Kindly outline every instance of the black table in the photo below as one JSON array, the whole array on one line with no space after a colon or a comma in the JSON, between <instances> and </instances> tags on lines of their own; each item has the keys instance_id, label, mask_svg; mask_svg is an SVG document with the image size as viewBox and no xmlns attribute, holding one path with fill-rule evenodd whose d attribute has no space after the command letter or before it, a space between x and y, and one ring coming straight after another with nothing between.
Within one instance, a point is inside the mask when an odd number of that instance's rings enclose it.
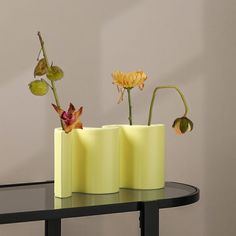
<instances>
[{"instance_id":1,"label":"black table","mask_svg":"<svg viewBox=\"0 0 236 236\"><path fill-rule=\"evenodd\" d=\"M140 218L141 236L159 236L159 209L187 205L199 201L199 189L193 186L180 183L170 182L166 182L166 188L158 190L135 190L121 189L119 193L111 194L98 195L74 193L72 197L63 199L55 198L53 188L54 188L53 181L21 184L0 186L0 224L45 220L45 236L61 236L61 219L65 218L89 216L95 215L116 213L136 211L140 211Z\"/></svg>"}]
</instances>

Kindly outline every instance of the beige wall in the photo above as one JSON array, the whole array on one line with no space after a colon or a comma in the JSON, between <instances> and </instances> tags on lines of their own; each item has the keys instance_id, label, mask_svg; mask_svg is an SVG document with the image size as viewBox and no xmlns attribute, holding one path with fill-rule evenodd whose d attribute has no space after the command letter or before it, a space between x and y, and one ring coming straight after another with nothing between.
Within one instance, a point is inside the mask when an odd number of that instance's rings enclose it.
<instances>
[{"instance_id":1,"label":"beige wall","mask_svg":"<svg viewBox=\"0 0 236 236\"><path fill-rule=\"evenodd\" d=\"M201 201L195 205L160 211L161 236L179 235L204 236L236 236L235 214L236 206L235 169L236 165L236 135L235 128L236 114L235 110L236 64L236 5L234 0L114 0L87 1L77 0L64 1L28 0L15 1L1 0L0 17L1 36L0 41L1 68L0 85L1 132L0 183L50 179L53 177L53 128L59 125L50 104L52 97L39 98L31 96L27 89L27 84L32 80L32 73L39 46L36 35L37 30L41 30L44 35L50 58L63 67L65 72L65 79L58 83L58 91L65 107L71 100L76 106L84 105L83 122L88 126L127 122L127 104L116 105L118 95L116 89L111 83L110 73L117 69L127 71L142 69L148 73L149 77L143 92L137 90L133 92L135 119L136 123L146 123L149 99L154 86L168 84L177 84L184 92L190 106L190 117L194 120L195 128L192 134L177 138L171 129L167 128L167 180L184 182L198 186L201 190ZM63 225L63 235L104 236L139 236L138 213L130 213L70 220L66 219ZM169 128L175 117L181 114L182 105L177 95L170 91L162 91L158 98L159 102L155 109L155 122L164 122ZM0 236L18 235L43 235L43 222L26 224L8 225L0 225Z\"/></svg>"}]
</instances>

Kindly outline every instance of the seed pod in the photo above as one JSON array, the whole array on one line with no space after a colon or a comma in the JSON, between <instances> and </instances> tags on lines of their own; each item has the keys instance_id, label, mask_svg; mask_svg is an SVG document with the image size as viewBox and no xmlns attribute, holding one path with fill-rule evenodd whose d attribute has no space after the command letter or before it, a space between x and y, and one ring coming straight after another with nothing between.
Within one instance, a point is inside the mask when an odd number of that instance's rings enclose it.
<instances>
[{"instance_id":1,"label":"seed pod","mask_svg":"<svg viewBox=\"0 0 236 236\"><path fill-rule=\"evenodd\" d=\"M47 94L48 90L48 85L46 81L42 79L40 80L36 80L32 81L29 85L29 88L32 93L37 96L42 96L46 94Z\"/></svg>"},{"instance_id":2,"label":"seed pod","mask_svg":"<svg viewBox=\"0 0 236 236\"><path fill-rule=\"evenodd\" d=\"M43 58L39 60L37 65L36 66L34 70L34 77L39 76L41 76L47 73L47 64L45 59Z\"/></svg>"},{"instance_id":3,"label":"seed pod","mask_svg":"<svg viewBox=\"0 0 236 236\"><path fill-rule=\"evenodd\" d=\"M62 77L63 79L64 73L63 71L60 67L56 66L51 66L49 71L48 71L46 75L48 79L53 81L60 80Z\"/></svg>"}]
</instances>

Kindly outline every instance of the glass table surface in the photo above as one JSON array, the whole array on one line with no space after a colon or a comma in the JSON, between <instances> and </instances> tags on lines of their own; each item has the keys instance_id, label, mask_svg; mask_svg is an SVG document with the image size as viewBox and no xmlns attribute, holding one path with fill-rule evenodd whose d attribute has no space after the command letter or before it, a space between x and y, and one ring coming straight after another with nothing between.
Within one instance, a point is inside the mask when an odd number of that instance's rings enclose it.
<instances>
[{"instance_id":1,"label":"glass table surface","mask_svg":"<svg viewBox=\"0 0 236 236\"><path fill-rule=\"evenodd\" d=\"M54 183L47 183L27 185L8 187L0 187L0 215L5 214L12 213L27 212L55 210L73 208L78 208L98 206L138 202L159 201L165 203L160 207L174 207L175 205L172 206L170 200L178 200L186 198L190 198L193 196L199 197L199 191L196 187L184 184L172 182L166 182L165 188L156 190L140 190L120 189L120 193L97 195L93 194L73 193L72 197L62 199L54 197ZM197 201L199 199L195 199L192 203ZM192 204L189 202L185 204Z\"/></svg>"}]
</instances>

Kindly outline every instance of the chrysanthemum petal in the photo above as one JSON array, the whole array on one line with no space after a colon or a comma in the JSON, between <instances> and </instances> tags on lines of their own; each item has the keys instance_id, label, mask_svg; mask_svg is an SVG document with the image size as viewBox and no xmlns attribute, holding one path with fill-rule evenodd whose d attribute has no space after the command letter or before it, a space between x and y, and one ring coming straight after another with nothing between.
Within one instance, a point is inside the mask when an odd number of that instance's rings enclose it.
<instances>
[{"instance_id":1,"label":"chrysanthemum petal","mask_svg":"<svg viewBox=\"0 0 236 236\"><path fill-rule=\"evenodd\" d=\"M118 103L120 103L123 99L124 89L131 89L135 87L138 87L141 91L144 87L144 82L147 78L146 74L142 71L138 71L132 72L124 73L120 71L114 71L112 74L113 81L112 83L116 85L119 89L119 93L121 93L119 99Z\"/></svg>"}]
</instances>

